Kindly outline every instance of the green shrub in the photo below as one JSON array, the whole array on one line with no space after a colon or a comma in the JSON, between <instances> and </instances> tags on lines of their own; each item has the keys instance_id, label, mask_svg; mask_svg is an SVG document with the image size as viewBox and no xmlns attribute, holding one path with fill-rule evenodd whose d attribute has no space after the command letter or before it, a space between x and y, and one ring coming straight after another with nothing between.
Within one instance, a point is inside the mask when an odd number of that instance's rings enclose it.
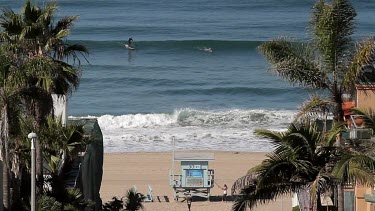
<instances>
[{"instance_id":1,"label":"green shrub","mask_svg":"<svg viewBox=\"0 0 375 211\"><path fill-rule=\"evenodd\" d=\"M41 211L60 211L62 208L62 204L55 199L55 198L44 195L41 195L37 201L36 208L36 210Z\"/></svg>"},{"instance_id":2,"label":"green shrub","mask_svg":"<svg viewBox=\"0 0 375 211\"><path fill-rule=\"evenodd\" d=\"M106 211L118 211L122 210L124 205L123 205L124 203L122 198L120 199L116 198L118 197L113 197L111 201L106 202L103 206L103 210Z\"/></svg>"},{"instance_id":3,"label":"green shrub","mask_svg":"<svg viewBox=\"0 0 375 211\"><path fill-rule=\"evenodd\" d=\"M300 211L300 209L298 205L294 207L293 206L292 211Z\"/></svg>"}]
</instances>

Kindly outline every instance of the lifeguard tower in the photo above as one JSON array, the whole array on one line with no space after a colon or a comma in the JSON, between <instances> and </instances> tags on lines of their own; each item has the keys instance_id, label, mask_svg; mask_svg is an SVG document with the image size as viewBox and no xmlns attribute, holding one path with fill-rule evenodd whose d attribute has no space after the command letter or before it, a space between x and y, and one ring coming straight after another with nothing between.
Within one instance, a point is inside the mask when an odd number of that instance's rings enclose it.
<instances>
[{"instance_id":1,"label":"lifeguard tower","mask_svg":"<svg viewBox=\"0 0 375 211\"><path fill-rule=\"evenodd\" d=\"M210 197L210 189L214 187L214 170L209 168L209 161L214 161L214 153L173 153L172 168L170 171L170 185L174 191L174 199L177 200L180 198L185 198L187 193L192 196L197 196L207 198L208 201ZM179 162L180 170L176 175L175 168L175 163Z\"/></svg>"}]
</instances>

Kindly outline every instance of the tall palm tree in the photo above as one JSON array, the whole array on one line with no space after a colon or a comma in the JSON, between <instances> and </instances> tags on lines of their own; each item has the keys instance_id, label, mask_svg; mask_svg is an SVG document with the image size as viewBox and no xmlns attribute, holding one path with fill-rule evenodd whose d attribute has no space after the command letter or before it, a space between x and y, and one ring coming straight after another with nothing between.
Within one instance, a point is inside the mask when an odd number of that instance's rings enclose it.
<instances>
[{"instance_id":1,"label":"tall palm tree","mask_svg":"<svg viewBox=\"0 0 375 211\"><path fill-rule=\"evenodd\" d=\"M21 145L16 138L20 133L20 116L22 112L20 105L21 93L21 89L14 86L12 82L18 70L14 66L14 61L11 54L7 50L7 46L1 45L0 48L0 148L1 154L0 158L3 162L3 201L4 207L10 211L12 204L17 204L20 200L19 196L21 179L21 168L20 164L23 163L19 156L19 151ZM9 189L12 189L11 195Z\"/></svg>"},{"instance_id":2,"label":"tall palm tree","mask_svg":"<svg viewBox=\"0 0 375 211\"><path fill-rule=\"evenodd\" d=\"M0 108L1 106L0 115L0 158L3 162L3 170L2 168L3 176L3 205L5 209L10 210L11 208L11 199L10 190L11 186L10 175L11 164L10 147L11 146L10 139L10 118L12 111L12 107L14 107L17 101L19 94L15 88L11 86L7 83L11 74L10 66L10 61L4 52L4 48L0 48Z\"/></svg>"},{"instance_id":3,"label":"tall palm tree","mask_svg":"<svg viewBox=\"0 0 375 211\"><path fill-rule=\"evenodd\" d=\"M36 127L39 128L46 123L47 116L51 113L53 107L51 93L62 95L70 94L74 89L78 87L81 73L79 58L77 53L86 53L87 49L83 46L75 44L71 45L67 44L65 39L69 34L74 22L79 17L75 16L65 17L55 23L54 18L54 13L57 8L57 4L52 1L41 8L32 4L30 1L26 1L25 5L21 13L17 14L10 10L4 10L0 20L0 25L4 30L0 33L0 37L2 41L8 44L9 50L13 51L15 56L18 60L17 67L19 69L18 74L14 79L13 84L23 89L24 102L28 103L29 113L34 117ZM37 177L40 190L43 184L43 166L42 147L37 140L36 147ZM68 63L68 58L72 58L73 65Z\"/></svg>"},{"instance_id":4,"label":"tall palm tree","mask_svg":"<svg viewBox=\"0 0 375 211\"><path fill-rule=\"evenodd\" d=\"M373 173L375 161L369 157L361 154L355 154L345 149L334 146L336 135L341 132L340 125L337 125L331 130L326 133L321 133L312 125L299 125L291 124L286 132L278 132L266 130L256 130L256 134L261 137L269 139L276 148L272 153L267 154L267 158L259 165L251 169L247 175L237 180L231 189L234 191L239 190L240 194L233 206L233 210L240 211L253 208L254 206L271 201L282 195L289 194L307 189L310 190L312 206L317 210L321 206L320 199L320 195L329 191L332 192L334 188L337 184L343 184L355 180L363 184L374 184Z\"/></svg>"},{"instance_id":5,"label":"tall palm tree","mask_svg":"<svg viewBox=\"0 0 375 211\"><path fill-rule=\"evenodd\" d=\"M315 90L324 90L329 95L326 99L318 101L315 97L310 103L305 104L306 112L322 107L327 108L333 113L335 122L339 122L343 121L342 94L348 92L353 92L354 85L359 82L368 82L369 80L365 72L370 69L374 69L372 65L375 61L375 39L371 38L361 42L356 45L352 38L354 31L356 12L348 0L334 0L328 3L323 0L318 0L313 9L311 22L312 42L298 42L285 38L281 38L263 43L258 48L271 65L270 70L276 73L282 78L287 80L292 84L314 89Z\"/></svg>"},{"instance_id":6,"label":"tall palm tree","mask_svg":"<svg viewBox=\"0 0 375 211\"><path fill-rule=\"evenodd\" d=\"M298 85L309 88L320 90L324 90L328 95L327 99L321 100L312 100L306 103L303 109L307 114L311 111L321 110L323 108L329 112L333 113L334 119L337 123L343 121L342 96L343 93L353 93L355 84L359 82L366 83L372 78L365 74L366 70L374 70L373 64L375 61L375 38L370 38L361 42L356 45L352 39L354 31L356 14L355 10L348 0L334 0L327 2L324 0L318 0L313 9L310 29L312 33L312 42L299 43L285 38L281 38L271 41L263 43L259 48L260 52L263 53L272 66L271 70L294 85ZM339 191L339 211L343 211L343 192L342 187L338 187ZM337 145L342 145L342 139L340 133L337 138Z\"/></svg>"}]
</instances>

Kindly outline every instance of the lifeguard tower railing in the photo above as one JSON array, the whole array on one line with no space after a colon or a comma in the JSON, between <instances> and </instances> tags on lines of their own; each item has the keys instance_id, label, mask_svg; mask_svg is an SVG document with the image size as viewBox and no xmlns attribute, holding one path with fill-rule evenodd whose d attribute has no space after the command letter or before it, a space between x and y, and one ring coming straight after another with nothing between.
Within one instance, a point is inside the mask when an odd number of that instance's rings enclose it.
<instances>
[{"instance_id":1,"label":"lifeguard tower railing","mask_svg":"<svg viewBox=\"0 0 375 211\"><path fill-rule=\"evenodd\" d=\"M209 161L214 161L214 153L176 153L173 155L172 168L169 174L170 178L169 182L174 191L174 199L177 200L180 198L185 198L187 194L193 196L197 196L207 198L209 201L210 195L210 189L214 187L214 170L208 168ZM179 162L180 169L178 173L174 170L175 162Z\"/></svg>"}]
</instances>

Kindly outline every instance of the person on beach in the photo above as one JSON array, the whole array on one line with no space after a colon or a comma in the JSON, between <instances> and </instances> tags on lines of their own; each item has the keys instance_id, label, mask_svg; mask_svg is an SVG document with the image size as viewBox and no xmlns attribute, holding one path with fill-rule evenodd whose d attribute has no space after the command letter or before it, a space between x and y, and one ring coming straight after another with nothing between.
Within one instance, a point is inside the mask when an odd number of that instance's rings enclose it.
<instances>
[{"instance_id":1,"label":"person on beach","mask_svg":"<svg viewBox=\"0 0 375 211\"><path fill-rule=\"evenodd\" d=\"M128 40L128 46L131 47L133 46L131 44L133 40L131 36Z\"/></svg>"},{"instance_id":2,"label":"person on beach","mask_svg":"<svg viewBox=\"0 0 375 211\"><path fill-rule=\"evenodd\" d=\"M224 184L223 188L221 188L223 191L222 201L226 201L227 191L228 188L226 184Z\"/></svg>"}]
</instances>

